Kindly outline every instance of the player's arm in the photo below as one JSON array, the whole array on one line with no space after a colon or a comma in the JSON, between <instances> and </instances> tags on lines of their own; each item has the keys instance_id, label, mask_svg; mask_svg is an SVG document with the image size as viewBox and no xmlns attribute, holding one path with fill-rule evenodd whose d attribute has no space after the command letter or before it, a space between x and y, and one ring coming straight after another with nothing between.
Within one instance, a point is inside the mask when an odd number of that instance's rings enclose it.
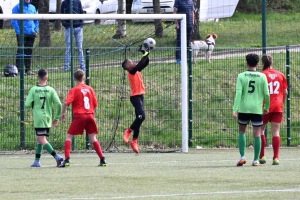
<instances>
[{"instance_id":1,"label":"player's arm","mask_svg":"<svg viewBox=\"0 0 300 200\"><path fill-rule=\"evenodd\" d=\"M143 55L142 59L139 62L136 66L129 71L129 73L133 75L138 71L142 71L149 63L149 56L148 58L149 53L147 50Z\"/></svg>"},{"instance_id":2,"label":"player's arm","mask_svg":"<svg viewBox=\"0 0 300 200\"><path fill-rule=\"evenodd\" d=\"M26 107L32 107L33 108L34 101L33 98L33 91L31 88L26 99L25 104Z\"/></svg>"},{"instance_id":3,"label":"player's arm","mask_svg":"<svg viewBox=\"0 0 300 200\"><path fill-rule=\"evenodd\" d=\"M55 90L53 92L53 99L56 106L56 110L54 119L57 120L59 120L61 118L62 110L62 105L60 100Z\"/></svg>"},{"instance_id":4,"label":"player's arm","mask_svg":"<svg viewBox=\"0 0 300 200\"><path fill-rule=\"evenodd\" d=\"M264 96L264 114L268 113L270 106L270 95L269 93L268 84L266 76L263 76L264 82L263 90Z\"/></svg>"},{"instance_id":5,"label":"player's arm","mask_svg":"<svg viewBox=\"0 0 300 200\"><path fill-rule=\"evenodd\" d=\"M236 87L236 91L234 103L233 108L233 115L236 119L238 111L240 105L242 93L242 85L241 80L239 75L237 80Z\"/></svg>"},{"instance_id":6,"label":"player's arm","mask_svg":"<svg viewBox=\"0 0 300 200\"><path fill-rule=\"evenodd\" d=\"M75 94L74 96L74 90L71 89L69 92L69 93L66 99L63 104L62 109L61 120L64 121L65 121L66 117L66 110L69 105L73 102Z\"/></svg>"}]
</instances>

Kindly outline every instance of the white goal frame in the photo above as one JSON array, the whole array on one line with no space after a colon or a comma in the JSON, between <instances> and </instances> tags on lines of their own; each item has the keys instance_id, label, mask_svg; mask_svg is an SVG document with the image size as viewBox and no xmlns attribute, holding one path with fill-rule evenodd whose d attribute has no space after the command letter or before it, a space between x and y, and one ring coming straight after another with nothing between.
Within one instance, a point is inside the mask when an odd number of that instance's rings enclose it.
<instances>
[{"instance_id":1,"label":"white goal frame","mask_svg":"<svg viewBox=\"0 0 300 200\"><path fill-rule=\"evenodd\" d=\"M103 20L114 19L116 20L121 19L125 20L144 19L168 19L181 20L181 94L182 92L181 99L182 123L182 152L188 152L188 75L187 70L188 72L187 63L187 48L186 43L187 45L186 28L186 14L100 14L102 15L96 14L84 14L84 21L85 20L89 20L96 19ZM83 15L73 14L1 14L0 19L6 19L10 20L14 19L21 20L26 20L30 19L34 20L57 20L68 19L73 20L82 19Z\"/></svg>"}]
</instances>

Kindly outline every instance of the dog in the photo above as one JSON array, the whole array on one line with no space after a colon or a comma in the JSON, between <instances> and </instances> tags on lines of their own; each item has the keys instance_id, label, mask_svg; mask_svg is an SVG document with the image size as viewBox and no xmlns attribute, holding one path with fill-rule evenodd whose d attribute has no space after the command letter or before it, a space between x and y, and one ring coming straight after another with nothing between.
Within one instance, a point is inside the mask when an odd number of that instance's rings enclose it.
<instances>
[{"instance_id":1,"label":"dog","mask_svg":"<svg viewBox=\"0 0 300 200\"><path fill-rule=\"evenodd\" d=\"M201 41L192 41L190 45L193 53L193 63L196 63L196 59L195 59L198 55L199 51L204 52L206 57L206 59L210 64L211 62L211 55L215 45L215 41L217 38L217 34L208 34L205 41L199 40Z\"/></svg>"}]
</instances>

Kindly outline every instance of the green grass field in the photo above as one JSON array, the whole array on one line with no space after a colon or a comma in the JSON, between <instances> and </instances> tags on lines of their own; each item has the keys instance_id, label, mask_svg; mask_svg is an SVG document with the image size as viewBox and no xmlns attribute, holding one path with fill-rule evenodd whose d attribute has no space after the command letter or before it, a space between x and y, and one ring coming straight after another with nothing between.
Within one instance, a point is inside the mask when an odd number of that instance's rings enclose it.
<instances>
[{"instance_id":1,"label":"green grass field","mask_svg":"<svg viewBox=\"0 0 300 200\"><path fill-rule=\"evenodd\" d=\"M236 200L241 199L272 199L276 200L289 199L298 199L300 194L300 184L298 175L300 166L299 157L299 149L295 148L281 148L280 165L276 166L271 165L272 161L272 149L266 149L267 164L256 167L251 166L253 155L253 149L247 149L247 164L242 167L235 167L239 157L238 149L192 150L188 153L153 153L136 155L132 153L122 153L118 154L106 153L107 167L98 167L98 159L96 153L72 153L71 158L72 165L67 168L56 168L54 159L48 154L43 154L41 160L42 168L30 168L35 155L31 153L0 154L0 169L1 173L0 192L0 199L28 200L33 199L49 200L60 199L84 200L97 199L157 199L161 200L178 199Z\"/></svg>"}]
</instances>

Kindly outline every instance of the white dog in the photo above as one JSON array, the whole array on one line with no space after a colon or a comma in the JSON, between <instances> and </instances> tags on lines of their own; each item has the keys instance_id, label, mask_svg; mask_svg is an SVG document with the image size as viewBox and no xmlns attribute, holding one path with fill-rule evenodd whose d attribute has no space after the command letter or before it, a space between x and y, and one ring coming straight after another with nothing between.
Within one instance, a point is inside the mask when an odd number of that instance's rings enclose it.
<instances>
[{"instance_id":1,"label":"white dog","mask_svg":"<svg viewBox=\"0 0 300 200\"><path fill-rule=\"evenodd\" d=\"M191 46L193 53L193 62L196 63L195 57L196 58L199 52L199 51L204 52L206 56L206 60L210 63L211 63L211 55L215 45L215 41L217 38L217 34L208 34L205 41L195 41L191 42Z\"/></svg>"}]
</instances>

